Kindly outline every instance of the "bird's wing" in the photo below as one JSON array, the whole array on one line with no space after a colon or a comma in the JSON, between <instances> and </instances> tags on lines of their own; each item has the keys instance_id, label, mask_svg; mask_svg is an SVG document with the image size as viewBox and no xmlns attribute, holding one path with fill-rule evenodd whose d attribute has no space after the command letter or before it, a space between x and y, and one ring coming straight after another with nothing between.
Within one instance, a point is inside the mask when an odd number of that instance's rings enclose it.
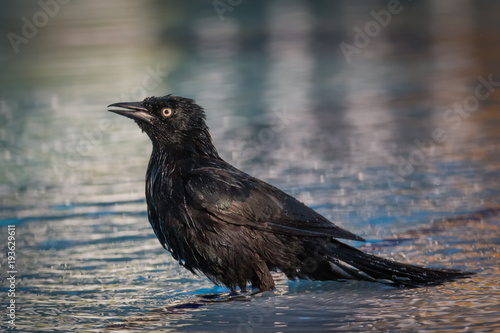
<instances>
[{"instance_id":1,"label":"bird's wing","mask_svg":"<svg viewBox=\"0 0 500 333\"><path fill-rule=\"evenodd\" d=\"M244 226L260 230L277 233L300 236L324 236L364 241L364 239L335 225L324 217L302 203L278 189L264 182L250 176L234 168L203 167L194 170L185 182L186 203L193 216L200 216L201 211L208 213L210 218L220 222Z\"/></svg>"}]
</instances>

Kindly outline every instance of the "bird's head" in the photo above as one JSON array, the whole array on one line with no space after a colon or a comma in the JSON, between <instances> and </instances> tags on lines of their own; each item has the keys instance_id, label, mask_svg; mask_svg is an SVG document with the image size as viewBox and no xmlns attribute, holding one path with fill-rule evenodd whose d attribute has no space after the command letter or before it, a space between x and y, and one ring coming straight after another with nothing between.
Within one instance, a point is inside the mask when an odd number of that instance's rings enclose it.
<instances>
[{"instance_id":1,"label":"bird's head","mask_svg":"<svg viewBox=\"0 0 500 333\"><path fill-rule=\"evenodd\" d=\"M109 105L110 111L127 117L133 119L144 132L146 132L152 141L154 147L180 153L191 153L202 154L215 157L219 157L213 144L205 120L205 113L202 107L196 104L194 100L177 96L168 95L161 97L149 97L139 102L122 102Z\"/></svg>"}]
</instances>

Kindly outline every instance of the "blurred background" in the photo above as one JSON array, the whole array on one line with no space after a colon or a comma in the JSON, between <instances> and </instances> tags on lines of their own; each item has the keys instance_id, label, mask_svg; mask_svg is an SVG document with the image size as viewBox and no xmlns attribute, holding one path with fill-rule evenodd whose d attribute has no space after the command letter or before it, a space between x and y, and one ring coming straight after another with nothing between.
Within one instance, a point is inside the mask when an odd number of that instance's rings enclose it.
<instances>
[{"instance_id":1,"label":"blurred background","mask_svg":"<svg viewBox=\"0 0 500 333\"><path fill-rule=\"evenodd\" d=\"M0 16L0 200L1 248L7 252L7 225L16 225L17 329L22 331L155 330L243 331L384 330L440 329L486 331L498 329L499 291L500 96L500 3L492 0L362 1L255 1L233 0L197 1L95 1L43 0L4 3ZM398 290L367 284L288 282L279 278L277 294L256 296L249 302L216 303L181 311L170 306L207 293L225 293L205 278L185 272L157 242L147 220L143 180L152 144L132 121L105 111L108 104L170 94L193 98L205 108L213 139L222 157L239 168L290 193L341 226L367 238L372 252L412 263L478 271L475 279L432 289ZM7 259L1 256L2 277L7 275ZM4 283L0 291L6 306L8 288ZM400 242L382 241L393 236L406 239ZM0 325L8 326L6 315Z\"/></svg>"}]
</instances>

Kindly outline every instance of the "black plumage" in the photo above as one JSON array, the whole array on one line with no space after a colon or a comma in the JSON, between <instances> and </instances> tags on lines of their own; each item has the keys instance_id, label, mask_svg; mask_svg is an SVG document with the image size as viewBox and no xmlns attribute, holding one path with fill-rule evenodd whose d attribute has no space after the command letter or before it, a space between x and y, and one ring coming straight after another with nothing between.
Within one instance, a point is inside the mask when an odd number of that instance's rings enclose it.
<instances>
[{"instance_id":1,"label":"black plumage","mask_svg":"<svg viewBox=\"0 0 500 333\"><path fill-rule=\"evenodd\" d=\"M146 176L146 195L149 221L160 243L171 252L172 256L193 273L201 271L215 283L225 285L233 290L239 287L244 290L249 283L262 291L274 289L274 283L270 271L281 270L290 279L330 280L345 279L376 281L403 286L416 286L440 283L470 274L451 270L429 269L380 258L366 253L338 241L338 239L364 240L358 236L335 225L313 210L280 190L233 167L221 158L213 144L205 120L205 111L191 99L168 95L163 97L150 97L141 102L114 103L111 111L134 119L142 130L147 133L154 145Z\"/></svg>"}]
</instances>

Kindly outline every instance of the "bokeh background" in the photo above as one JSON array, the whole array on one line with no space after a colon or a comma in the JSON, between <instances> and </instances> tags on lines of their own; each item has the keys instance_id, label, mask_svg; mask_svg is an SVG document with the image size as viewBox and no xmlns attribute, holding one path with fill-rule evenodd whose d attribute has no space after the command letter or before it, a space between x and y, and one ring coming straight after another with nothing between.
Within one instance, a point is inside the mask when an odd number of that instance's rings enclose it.
<instances>
[{"instance_id":1,"label":"bokeh background","mask_svg":"<svg viewBox=\"0 0 500 333\"><path fill-rule=\"evenodd\" d=\"M180 330L241 332L322 331L407 331L488 332L500 330L499 246L500 142L500 3L492 0L362 1L250 1L242 0L190 1L97 1L41 0L3 3L0 16L0 248L7 254L7 225L16 225L16 327L18 331L93 331ZM475 271L473 279L431 288L400 290L373 284L334 282L288 282L278 275L278 291L230 302L213 302L200 295L228 293L202 276L194 276L184 270L158 244L147 220L144 192L144 176L151 144L132 121L105 111L108 104L170 93L193 98L206 109L211 133L222 157L236 166L287 191L343 227L369 239L366 251L408 262ZM8 305L7 258L3 253L0 260L2 309ZM10 327L6 310L0 325Z\"/></svg>"}]
</instances>

